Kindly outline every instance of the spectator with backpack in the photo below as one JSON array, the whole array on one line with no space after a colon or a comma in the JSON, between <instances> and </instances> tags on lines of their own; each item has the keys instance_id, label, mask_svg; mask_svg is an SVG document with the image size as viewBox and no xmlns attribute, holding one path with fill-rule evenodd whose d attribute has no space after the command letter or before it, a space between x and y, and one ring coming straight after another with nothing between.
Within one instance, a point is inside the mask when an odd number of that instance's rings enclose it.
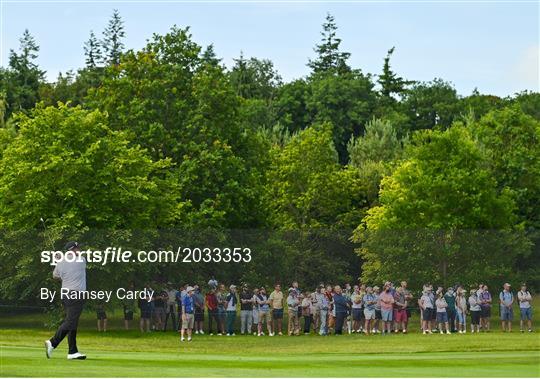
<instances>
[{"instance_id":1,"label":"spectator with backpack","mask_svg":"<svg viewBox=\"0 0 540 379\"><path fill-rule=\"evenodd\" d=\"M528 327L528 331L532 333L532 308L531 303L532 297L530 293L527 289L526 284L522 284L520 291L518 293L518 298L520 310L520 331L524 333L524 322L527 321Z\"/></svg>"},{"instance_id":2,"label":"spectator with backpack","mask_svg":"<svg viewBox=\"0 0 540 379\"><path fill-rule=\"evenodd\" d=\"M514 299L513 295L511 291L511 286L509 283L505 283L502 290L499 295L500 309L501 325L501 329L504 333L505 331L510 332L512 331L513 311L513 305Z\"/></svg>"}]
</instances>

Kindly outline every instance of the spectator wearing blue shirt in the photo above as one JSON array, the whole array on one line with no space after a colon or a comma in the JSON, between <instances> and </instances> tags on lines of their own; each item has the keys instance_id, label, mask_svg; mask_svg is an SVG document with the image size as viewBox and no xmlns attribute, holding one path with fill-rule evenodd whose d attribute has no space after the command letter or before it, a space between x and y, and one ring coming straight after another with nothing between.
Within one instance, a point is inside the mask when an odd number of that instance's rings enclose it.
<instances>
[{"instance_id":1,"label":"spectator wearing blue shirt","mask_svg":"<svg viewBox=\"0 0 540 379\"><path fill-rule=\"evenodd\" d=\"M186 296L182 300L182 322L181 337L181 341L184 341L184 334L187 329L188 342L192 340L192 331L194 324L194 303L193 294L194 288L189 285L186 289Z\"/></svg>"},{"instance_id":2,"label":"spectator wearing blue shirt","mask_svg":"<svg viewBox=\"0 0 540 379\"><path fill-rule=\"evenodd\" d=\"M511 287L509 283L505 283L503 287L503 291L500 292L499 297L500 306L501 326L503 332L507 331L510 332L512 331L513 310L513 305L514 299L513 295L511 291Z\"/></svg>"},{"instance_id":3,"label":"spectator wearing blue shirt","mask_svg":"<svg viewBox=\"0 0 540 379\"><path fill-rule=\"evenodd\" d=\"M370 285L366 289L366 294L364 295L362 300L364 305L365 329L364 328L365 334L369 335L374 329L374 323L376 316L375 307L378 300L377 296L373 293L373 289Z\"/></svg>"},{"instance_id":4,"label":"spectator wearing blue shirt","mask_svg":"<svg viewBox=\"0 0 540 379\"><path fill-rule=\"evenodd\" d=\"M342 294L342 288L338 285L334 287L333 299L335 310L336 319L335 324L335 335L342 335L343 325L345 320L349 309L349 303L346 298Z\"/></svg>"}]
</instances>

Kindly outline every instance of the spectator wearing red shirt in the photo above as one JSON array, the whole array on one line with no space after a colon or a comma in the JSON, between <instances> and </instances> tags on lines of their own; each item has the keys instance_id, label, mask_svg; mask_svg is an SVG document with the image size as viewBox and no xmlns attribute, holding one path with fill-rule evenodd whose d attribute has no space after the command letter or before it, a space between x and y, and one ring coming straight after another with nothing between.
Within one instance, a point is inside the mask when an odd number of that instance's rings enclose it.
<instances>
[{"instance_id":1,"label":"spectator wearing red shirt","mask_svg":"<svg viewBox=\"0 0 540 379\"><path fill-rule=\"evenodd\" d=\"M205 296L205 301L208 313L208 317L209 331L210 335L213 335L213 327L212 320L216 321L217 329L217 333L222 333L225 331L220 330L220 325L218 314L218 300L214 289L210 289Z\"/></svg>"}]
</instances>

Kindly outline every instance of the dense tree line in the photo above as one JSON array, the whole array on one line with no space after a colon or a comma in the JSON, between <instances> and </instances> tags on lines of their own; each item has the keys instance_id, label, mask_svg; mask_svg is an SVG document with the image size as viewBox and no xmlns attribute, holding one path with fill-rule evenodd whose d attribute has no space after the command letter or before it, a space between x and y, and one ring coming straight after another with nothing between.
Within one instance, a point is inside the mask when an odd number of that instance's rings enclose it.
<instances>
[{"instance_id":1,"label":"dense tree line","mask_svg":"<svg viewBox=\"0 0 540 379\"><path fill-rule=\"evenodd\" d=\"M228 70L212 48L197 45L188 28L174 27L164 35L154 34L141 50L125 50L123 21L116 10L99 41L93 31L84 46L86 67L61 74L55 82L47 82L36 61L40 46L27 30L22 36L19 51L11 50L8 68L0 68L0 213L2 272L0 280L1 298L34 296L27 283L39 283L49 276L48 268L35 261L46 243L59 248L63 238L85 237L91 246L119 243L129 246L172 246L177 243L250 243L256 252L252 264L216 267L167 265L95 267L90 274L113 286L113 280L205 280L212 274L222 280L266 281L299 279L310 285L322 280L408 279L416 285L433 278L446 284L479 280L524 279L539 285L540 239L540 93L525 92L504 98L475 92L460 97L451 83L438 78L426 83L402 78L392 68L393 46L382 61L381 74L374 75L348 65L349 52L343 51L334 17L328 15L307 76L285 83L270 60L240 56Z\"/></svg>"}]
</instances>

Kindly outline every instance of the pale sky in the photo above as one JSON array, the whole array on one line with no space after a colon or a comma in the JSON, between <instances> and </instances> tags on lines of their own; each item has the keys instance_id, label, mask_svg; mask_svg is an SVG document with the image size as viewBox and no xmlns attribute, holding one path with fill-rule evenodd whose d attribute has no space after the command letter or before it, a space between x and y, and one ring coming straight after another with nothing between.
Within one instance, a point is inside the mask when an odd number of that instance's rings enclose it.
<instances>
[{"instance_id":1,"label":"pale sky","mask_svg":"<svg viewBox=\"0 0 540 379\"><path fill-rule=\"evenodd\" d=\"M439 77L453 83L461 95L468 95L476 87L483 93L505 96L524 90L539 91L540 2L536 1L429 1L311 1L296 0L291 2L266 0L262 2L222 1L218 0L200 2L167 0L155 1L78 1L0 0L2 13L1 64L6 66L10 49L18 48L18 40L25 28L29 29L41 47L38 63L50 79L69 69L76 69L84 65L83 44L92 28L99 38L113 10L118 9L125 23L127 48L140 49L153 33L165 33L173 25L190 26L195 41L202 45L214 44L216 53L229 68L242 49L246 57L252 56L271 59L283 78L289 80L308 75L307 61L314 57L313 48L320 38L321 25L328 11L334 15L339 28L337 35L343 39L342 48L351 53L350 64L372 74L379 74L388 48L396 47L392 62L394 71L407 79L428 80Z\"/></svg>"}]
</instances>

